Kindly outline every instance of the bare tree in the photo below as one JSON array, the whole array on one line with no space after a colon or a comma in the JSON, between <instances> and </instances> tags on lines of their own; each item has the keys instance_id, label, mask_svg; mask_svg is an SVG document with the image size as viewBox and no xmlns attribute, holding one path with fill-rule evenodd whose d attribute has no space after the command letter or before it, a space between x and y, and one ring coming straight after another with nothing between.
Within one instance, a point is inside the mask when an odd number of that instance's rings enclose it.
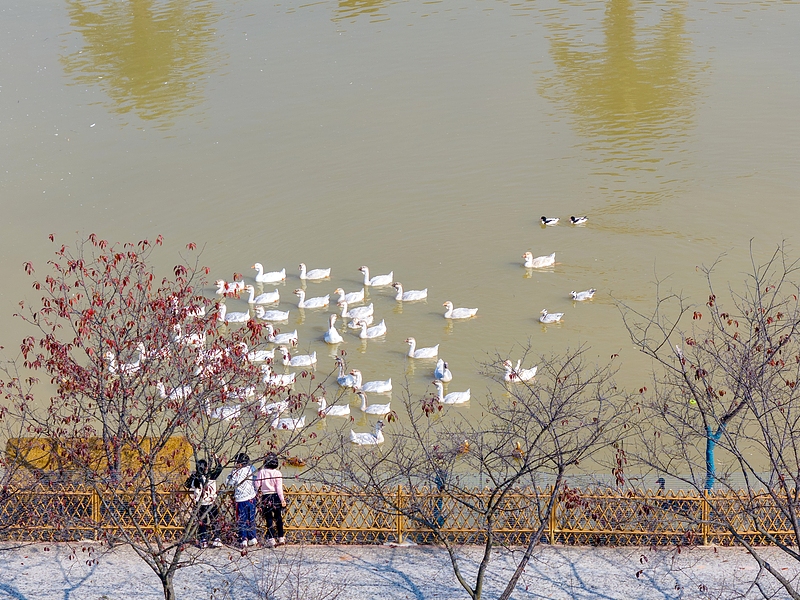
<instances>
[{"instance_id":1,"label":"bare tree","mask_svg":"<svg viewBox=\"0 0 800 600\"><path fill-rule=\"evenodd\" d=\"M490 367L503 393L490 394L483 405L482 418L477 421L465 415L458 406L444 406L434 396L415 400L406 389L403 420L386 426L386 447L359 448L343 439L338 460L326 474L324 482L353 494L388 515L401 515L412 524L411 538L439 543L447 550L455 577L471 599L481 599L493 551L500 545L522 545L523 550L500 598L509 599L546 529L556 501L565 490L565 477L587 458L614 437L616 400L623 397L613 384L614 369L609 366L595 367L586 362L585 348L541 360L537 380L504 384L499 361ZM483 550L476 572L471 576L459 548L479 543ZM455 522L476 524L480 532L475 537L460 531ZM519 536L519 528L535 527L529 535Z\"/></svg>"},{"instance_id":2,"label":"bare tree","mask_svg":"<svg viewBox=\"0 0 800 600\"><path fill-rule=\"evenodd\" d=\"M182 492L192 458L218 457L223 463L237 452L253 448L283 452L306 441L303 430L287 427L275 419L303 414L311 395L293 392L270 383L250 353L264 344L260 325L252 320L240 327L219 322L216 303L202 295L208 269L201 267L195 245L187 245L189 256L173 269L171 276L158 278L148 263L152 253L162 242L113 245L92 235L74 249L59 247L45 277L32 284L42 295L39 302L22 308L20 315L35 331L21 343L21 363L6 367L4 385L6 407L25 420L27 437L15 441L10 453L16 465L27 465L38 478L47 477L51 484L76 484L92 488L100 499L100 514L85 515L81 523L65 522L63 526L87 528L109 543L127 543L160 579L166 599L174 599L173 578L177 570L197 560L197 554L184 552L196 534L199 508ZM46 464L37 466L31 456L47 449ZM24 268L33 276L35 268L28 262ZM22 377L14 370L18 367L31 376ZM48 402L39 395L50 392Z\"/></svg>"},{"instance_id":3,"label":"bare tree","mask_svg":"<svg viewBox=\"0 0 800 600\"><path fill-rule=\"evenodd\" d=\"M770 595L762 575L769 574L791 598L800 598L800 588L782 570L764 558L758 544L774 544L791 559L800 561L798 504L800 489L800 338L800 290L796 281L799 265L780 245L764 263L757 262L751 245L751 264L743 285L720 292L713 280L715 265L702 269L707 281L709 295L704 307L691 304L679 294L665 293L658 282L655 309L646 313L623 305L623 317L634 344L654 361L656 368L652 389L641 388L637 410L641 411L638 446L632 456L647 470L676 478L685 486L704 494L708 509L705 515L695 511L683 511L685 517L705 526L711 541L736 543L746 548L761 568L754 584L766 595ZM717 464L718 452L725 462L722 471Z\"/></svg>"}]
</instances>

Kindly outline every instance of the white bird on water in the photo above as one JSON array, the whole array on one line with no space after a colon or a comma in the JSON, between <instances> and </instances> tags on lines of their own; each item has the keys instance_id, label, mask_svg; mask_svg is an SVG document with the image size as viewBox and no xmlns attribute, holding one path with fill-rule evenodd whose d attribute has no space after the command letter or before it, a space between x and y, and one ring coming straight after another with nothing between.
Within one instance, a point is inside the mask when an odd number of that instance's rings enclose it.
<instances>
[{"instance_id":1,"label":"white bird on water","mask_svg":"<svg viewBox=\"0 0 800 600\"><path fill-rule=\"evenodd\" d=\"M443 395L443 386L442 382L438 380L434 380L433 383L437 389L437 400L442 404L446 404L450 405L467 403L470 399L470 388L462 392L451 392L446 395Z\"/></svg>"},{"instance_id":2,"label":"white bird on water","mask_svg":"<svg viewBox=\"0 0 800 600\"><path fill-rule=\"evenodd\" d=\"M570 294L571 298L576 301L580 301L591 300L596 292L596 289L589 289L581 292L571 291Z\"/></svg>"},{"instance_id":3,"label":"white bird on water","mask_svg":"<svg viewBox=\"0 0 800 600\"><path fill-rule=\"evenodd\" d=\"M521 256L524 260L524 267L529 268L542 268L552 266L555 264L555 253L548 255L539 256L534 258L531 252L526 252Z\"/></svg>"},{"instance_id":4,"label":"white bird on water","mask_svg":"<svg viewBox=\"0 0 800 600\"><path fill-rule=\"evenodd\" d=\"M341 335L335 327L335 322L337 318L337 314L331 314L329 318L329 329L325 333L323 337L324 341L329 344L333 345L341 343L344 341Z\"/></svg>"},{"instance_id":5,"label":"white bird on water","mask_svg":"<svg viewBox=\"0 0 800 600\"><path fill-rule=\"evenodd\" d=\"M265 273L262 263L255 263L251 268L256 270L257 272L254 278L257 283L275 283L280 282L286 279L286 272L284 268L278 271L269 272Z\"/></svg>"},{"instance_id":6,"label":"white bird on water","mask_svg":"<svg viewBox=\"0 0 800 600\"><path fill-rule=\"evenodd\" d=\"M367 317L372 316L374 312L374 306L371 302L369 305L360 307L349 308L347 302L339 302L337 303L341 308L341 317L344 319L359 319L363 320Z\"/></svg>"},{"instance_id":7,"label":"white bird on water","mask_svg":"<svg viewBox=\"0 0 800 600\"><path fill-rule=\"evenodd\" d=\"M328 295L321 297L310 298L306 299L305 295L306 295L305 291L301 289L296 289L293 293L299 297L298 307L303 309L308 308L319 308L328 307L330 296Z\"/></svg>"},{"instance_id":8,"label":"white bird on water","mask_svg":"<svg viewBox=\"0 0 800 600\"><path fill-rule=\"evenodd\" d=\"M559 221L559 217L552 217L550 218L542 215L541 220L542 225L547 226L552 226L556 225Z\"/></svg>"},{"instance_id":9,"label":"white bird on water","mask_svg":"<svg viewBox=\"0 0 800 600\"><path fill-rule=\"evenodd\" d=\"M268 342L278 345L283 345L290 344L296 347L298 340L297 330L287 333L280 333L275 331L274 326L270 323L266 323L265 328Z\"/></svg>"},{"instance_id":10,"label":"white bird on water","mask_svg":"<svg viewBox=\"0 0 800 600\"><path fill-rule=\"evenodd\" d=\"M346 293L342 287L335 289L334 293L339 295L338 303L345 302L352 304L356 304L354 303L364 302L365 298L365 289L363 288L359 291Z\"/></svg>"},{"instance_id":11,"label":"white bird on water","mask_svg":"<svg viewBox=\"0 0 800 600\"><path fill-rule=\"evenodd\" d=\"M395 299L397 301L409 302L422 300L427 298L428 291L427 288L420 290L410 290L404 292L402 284L398 282L393 282L392 286L397 292Z\"/></svg>"},{"instance_id":12,"label":"white bird on water","mask_svg":"<svg viewBox=\"0 0 800 600\"><path fill-rule=\"evenodd\" d=\"M530 369L521 369L521 359L519 359L515 368L510 360L504 361L503 365L505 370L504 381L512 383L519 383L532 380L536 374L539 367L535 366Z\"/></svg>"},{"instance_id":13,"label":"white bird on water","mask_svg":"<svg viewBox=\"0 0 800 600\"><path fill-rule=\"evenodd\" d=\"M319 269L315 269L307 271L305 263L300 263L299 268L300 273L298 277L302 280L319 280L324 279L330 277L331 268Z\"/></svg>"},{"instance_id":14,"label":"white bird on water","mask_svg":"<svg viewBox=\"0 0 800 600\"><path fill-rule=\"evenodd\" d=\"M391 413L391 403L367 405L366 394L362 391L357 392L361 402L360 407L362 413L374 415L385 415Z\"/></svg>"},{"instance_id":15,"label":"white bird on water","mask_svg":"<svg viewBox=\"0 0 800 600\"><path fill-rule=\"evenodd\" d=\"M311 366L317 363L316 351L315 351L308 355L297 355L293 357L289 353L288 348L284 346L280 346L279 349L283 356L282 363L284 366L299 367Z\"/></svg>"},{"instance_id":16,"label":"white bird on water","mask_svg":"<svg viewBox=\"0 0 800 600\"><path fill-rule=\"evenodd\" d=\"M249 293L248 303L258 305L276 303L280 301L280 295L278 289L275 289L274 292L265 292L255 297L255 288L251 284L244 287Z\"/></svg>"},{"instance_id":17,"label":"white bird on water","mask_svg":"<svg viewBox=\"0 0 800 600\"><path fill-rule=\"evenodd\" d=\"M373 393L390 393L392 390L392 382L391 378L387 380L376 380L362 383L362 375L360 371L356 369L353 369L350 374L356 379L352 387L356 392Z\"/></svg>"},{"instance_id":18,"label":"white bird on water","mask_svg":"<svg viewBox=\"0 0 800 600\"><path fill-rule=\"evenodd\" d=\"M408 357L418 359L437 358L439 345L433 346L435 347L416 348L416 341L414 337L410 337L405 340L409 345Z\"/></svg>"},{"instance_id":19,"label":"white bird on water","mask_svg":"<svg viewBox=\"0 0 800 600\"><path fill-rule=\"evenodd\" d=\"M289 317L289 311L271 310L267 310L262 306L257 305L254 309L256 318L266 321L286 321Z\"/></svg>"},{"instance_id":20,"label":"white bird on water","mask_svg":"<svg viewBox=\"0 0 800 600\"><path fill-rule=\"evenodd\" d=\"M570 219L571 224L576 225L584 224L588 221L588 217L586 216L571 216Z\"/></svg>"},{"instance_id":21,"label":"white bird on water","mask_svg":"<svg viewBox=\"0 0 800 600\"><path fill-rule=\"evenodd\" d=\"M348 403L337 405L336 404L328 406L324 395L318 399L319 405L319 415L322 417L332 416L330 417L347 417L351 415L350 406Z\"/></svg>"},{"instance_id":22,"label":"white bird on water","mask_svg":"<svg viewBox=\"0 0 800 600\"><path fill-rule=\"evenodd\" d=\"M358 270L364 274L364 286L378 287L391 285L393 281L393 271L385 275L378 275L371 278L368 266L361 266Z\"/></svg>"},{"instance_id":23,"label":"white bird on water","mask_svg":"<svg viewBox=\"0 0 800 600\"><path fill-rule=\"evenodd\" d=\"M434 370L434 378L441 381L446 383L452 380L453 376L451 372L448 367L448 364L443 359L439 359L436 366Z\"/></svg>"},{"instance_id":24,"label":"white bird on water","mask_svg":"<svg viewBox=\"0 0 800 600\"><path fill-rule=\"evenodd\" d=\"M478 311L478 308L454 308L452 302L447 301L442 304L446 309L444 317L448 319L467 319L475 316Z\"/></svg>"},{"instance_id":25,"label":"white bird on water","mask_svg":"<svg viewBox=\"0 0 800 600\"><path fill-rule=\"evenodd\" d=\"M368 328L366 322L361 320L356 320L356 323L361 326L361 331L358 336L362 339L374 339L385 335L387 331L385 320L383 320L373 327Z\"/></svg>"},{"instance_id":26,"label":"white bird on water","mask_svg":"<svg viewBox=\"0 0 800 600\"><path fill-rule=\"evenodd\" d=\"M546 309L543 309L539 318L539 321L544 324L550 324L560 322L564 314L565 313L548 313Z\"/></svg>"},{"instance_id":27,"label":"white bird on water","mask_svg":"<svg viewBox=\"0 0 800 600\"><path fill-rule=\"evenodd\" d=\"M385 440L382 431L383 423L382 421L378 421L375 426L375 433L360 433L354 432L351 428L350 435L350 441L355 444L360 445L377 445L383 443Z\"/></svg>"},{"instance_id":28,"label":"white bird on water","mask_svg":"<svg viewBox=\"0 0 800 600\"><path fill-rule=\"evenodd\" d=\"M221 303L219 306L217 319L222 322L229 323L244 323L250 320L250 316L249 312L228 312L225 304Z\"/></svg>"}]
</instances>

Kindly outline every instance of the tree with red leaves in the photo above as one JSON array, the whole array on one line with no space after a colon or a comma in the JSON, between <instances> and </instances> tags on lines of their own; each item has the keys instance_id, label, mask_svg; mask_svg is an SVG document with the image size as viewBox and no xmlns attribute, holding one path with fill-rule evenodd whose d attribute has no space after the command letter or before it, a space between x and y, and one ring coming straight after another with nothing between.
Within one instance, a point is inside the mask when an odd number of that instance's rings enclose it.
<instances>
[{"instance_id":1,"label":"tree with red leaves","mask_svg":"<svg viewBox=\"0 0 800 600\"><path fill-rule=\"evenodd\" d=\"M219 323L216 302L202 295L209 270L200 266L198 249L192 243L170 276L158 277L149 263L162 239L114 245L92 234L75 248L59 245L43 279L38 279L31 263L23 265L41 296L39 302L23 307L18 315L36 331L21 342L21 361L5 366L3 415L8 420L25 424L25 436L9 443L16 464L27 464L29 477L52 486L89 486L101 500L101 519L65 519L64 527L92 528L102 540L130 545L160 578L166 599L174 598L173 578L177 570L196 561L200 555L186 550L196 536L198 509L182 492L192 458L229 458L244 450L256 457L271 450L281 453L306 441L302 430L276 433L270 426L274 415L264 414L264 405L285 400L289 413L301 414L310 396L268 386L259 365L249 361L248 352L266 343L259 324L252 320L242 326ZM51 452L46 465L31 459L31 449L45 447Z\"/></svg>"}]
</instances>

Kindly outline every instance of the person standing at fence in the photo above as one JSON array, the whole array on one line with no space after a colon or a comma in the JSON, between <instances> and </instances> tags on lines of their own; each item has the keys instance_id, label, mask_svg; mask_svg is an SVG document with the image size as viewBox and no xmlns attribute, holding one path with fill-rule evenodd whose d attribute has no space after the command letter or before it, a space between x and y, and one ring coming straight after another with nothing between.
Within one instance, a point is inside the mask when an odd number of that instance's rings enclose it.
<instances>
[{"instance_id":1,"label":"person standing at fence","mask_svg":"<svg viewBox=\"0 0 800 600\"><path fill-rule=\"evenodd\" d=\"M255 522L256 514L256 493L254 485L254 479L255 469L250 463L249 455L241 453L236 456L236 468L228 477L226 481L227 485L234 488L234 498L236 503L237 519L237 525L241 548L258 545Z\"/></svg>"},{"instance_id":2,"label":"person standing at fence","mask_svg":"<svg viewBox=\"0 0 800 600\"><path fill-rule=\"evenodd\" d=\"M271 547L285 544L282 514L282 508L286 506L283 487L282 474L279 468L279 462L277 457L274 453L270 453L265 458L263 466L256 475L256 489L260 496L260 506L266 525L266 546Z\"/></svg>"},{"instance_id":3,"label":"person standing at fence","mask_svg":"<svg viewBox=\"0 0 800 600\"><path fill-rule=\"evenodd\" d=\"M209 544L209 528L212 532L213 540L210 544L214 547L221 547L219 520L219 510L216 503L217 497L217 487L216 480L221 473L222 467L215 456L214 465L209 471L208 463L204 458L196 461L196 471L187 480L185 486L190 492L197 506L198 532L198 542L201 548L207 548Z\"/></svg>"}]
</instances>

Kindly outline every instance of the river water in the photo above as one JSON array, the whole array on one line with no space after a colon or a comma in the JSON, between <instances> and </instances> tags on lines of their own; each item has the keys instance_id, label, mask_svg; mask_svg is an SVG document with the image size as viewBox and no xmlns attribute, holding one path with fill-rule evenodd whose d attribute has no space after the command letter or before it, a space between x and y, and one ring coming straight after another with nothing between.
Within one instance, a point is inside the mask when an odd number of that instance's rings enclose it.
<instances>
[{"instance_id":1,"label":"river water","mask_svg":"<svg viewBox=\"0 0 800 600\"><path fill-rule=\"evenodd\" d=\"M331 281L307 284L312 296L360 288L361 264L378 274L390 272L409 289L429 288L428 302L397 306L387 288L370 292L378 319L387 319L386 339L364 343L348 334L340 347L369 380L392 377L397 388L407 378L412 394L430 393L432 364L407 361L405 338L412 335L424 346L438 343L455 376L449 391L470 389L478 401L492 384L477 373L480 363L498 355L518 358L529 343L532 357L586 344L592 361L620 354L620 383L634 388L647 383L649 364L632 348L615 303L619 300L641 307L651 306L656 275L703 304L705 284L696 268L728 253L718 269L719 282L742 282L752 238L757 258L764 258L783 240L796 249L800 190L800 2L491 1L403 2L352 0L310 2L99 0L0 0L0 157L1 230L0 342L10 358L26 329L11 316L19 300L33 297L21 263L31 259L40 274L53 248L46 235L68 244L92 232L110 240L129 241L166 236L157 267L168 270L187 241L200 243L213 278L252 273L254 261L291 274L281 289L281 309L291 308L299 264L333 268ZM320 338L327 326L326 312L294 309L289 326L300 331L300 348L320 353L319 371L332 370L333 361ZM469 322L449 323L442 318L444 300L480 310ZM521 266L523 251L557 256L553 269L529 272ZM544 327L536 322L541 309L565 313L562 325ZM592 287L598 290L593 302L573 303L567 293ZM589 215L586 226L569 226L569 215ZM556 227L541 227L541 215L561 217ZM246 302L230 300L229 310L244 310Z\"/></svg>"}]
</instances>

